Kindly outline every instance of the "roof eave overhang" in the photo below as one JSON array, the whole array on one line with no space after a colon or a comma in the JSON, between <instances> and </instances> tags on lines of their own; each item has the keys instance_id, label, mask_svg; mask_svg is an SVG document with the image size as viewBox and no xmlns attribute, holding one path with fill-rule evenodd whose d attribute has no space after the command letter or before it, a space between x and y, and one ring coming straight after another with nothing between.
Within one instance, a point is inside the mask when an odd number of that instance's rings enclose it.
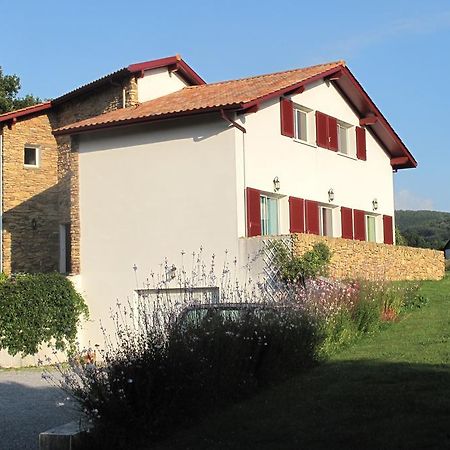
<instances>
[{"instance_id":1,"label":"roof eave overhang","mask_svg":"<svg viewBox=\"0 0 450 450\"><path fill-rule=\"evenodd\" d=\"M414 168L417 167L417 162L395 131L347 67L342 67L342 76L332 82L343 94L349 102L358 112L361 118L360 125L368 128L391 156L391 164L394 169Z\"/></svg>"},{"instance_id":2,"label":"roof eave overhang","mask_svg":"<svg viewBox=\"0 0 450 450\"><path fill-rule=\"evenodd\" d=\"M167 67L170 72L175 72L191 85L201 85L206 83L193 69L178 56L174 56L146 62L134 64L127 67L128 72L132 74L136 74L143 76L144 72L148 70L159 69L157 68Z\"/></svg>"},{"instance_id":3,"label":"roof eave overhang","mask_svg":"<svg viewBox=\"0 0 450 450\"><path fill-rule=\"evenodd\" d=\"M232 104L230 105L186 111L164 114L160 114L155 116L134 118L113 122L108 122L86 126L75 127L68 129L53 130L54 136L71 135L76 135L88 132L121 127L139 124L154 122L185 117L189 117L195 115L209 114L211 113L224 111L233 112L238 112L241 108L241 104Z\"/></svg>"},{"instance_id":4,"label":"roof eave overhang","mask_svg":"<svg viewBox=\"0 0 450 450\"><path fill-rule=\"evenodd\" d=\"M145 71L164 67L167 67L170 72L175 72L189 84L192 85L196 85L207 84L191 67L178 56L172 56L166 58L129 65L128 67L119 70L88 84L57 98L52 101L52 105L57 105L77 96L89 92L98 87L106 84L119 82L125 77L131 75L143 76Z\"/></svg>"},{"instance_id":5,"label":"roof eave overhang","mask_svg":"<svg viewBox=\"0 0 450 450\"><path fill-rule=\"evenodd\" d=\"M391 164L394 170L409 168L413 168L417 167L417 162L399 137L353 75L348 68L343 65L338 66L290 86L273 92L243 104L240 112L245 113L255 112L259 109L262 102L281 96L285 96L294 95L303 92L307 86L317 81L324 79L335 84L347 100L359 114L361 118L360 125L370 129L381 144L391 156Z\"/></svg>"},{"instance_id":6,"label":"roof eave overhang","mask_svg":"<svg viewBox=\"0 0 450 450\"><path fill-rule=\"evenodd\" d=\"M12 123L16 122L20 118L26 116L33 115L51 109L53 103L49 102L45 102L23 109L10 112L11 113L3 114L0 118L0 124L5 123Z\"/></svg>"}]
</instances>

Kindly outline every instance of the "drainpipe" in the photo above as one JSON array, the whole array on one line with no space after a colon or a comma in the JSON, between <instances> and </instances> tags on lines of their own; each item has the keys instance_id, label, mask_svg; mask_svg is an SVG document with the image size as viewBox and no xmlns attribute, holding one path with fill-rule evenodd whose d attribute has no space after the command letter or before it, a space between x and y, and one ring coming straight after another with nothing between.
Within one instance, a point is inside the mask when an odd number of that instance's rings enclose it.
<instances>
[{"instance_id":1,"label":"drainpipe","mask_svg":"<svg viewBox=\"0 0 450 450\"><path fill-rule=\"evenodd\" d=\"M242 194L244 198L244 205L246 204L246 159L245 144L245 140L246 128L236 122L226 115L225 111L222 109L220 112L222 118L231 125L236 128L242 132L242 153L243 175L243 179L244 191ZM245 206L244 209L244 223L247 224L247 212Z\"/></svg>"},{"instance_id":2,"label":"drainpipe","mask_svg":"<svg viewBox=\"0 0 450 450\"><path fill-rule=\"evenodd\" d=\"M223 109L221 109L220 112L222 118L234 127L240 130L241 132L246 133L246 129L230 118L228 117Z\"/></svg>"}]
</instances>

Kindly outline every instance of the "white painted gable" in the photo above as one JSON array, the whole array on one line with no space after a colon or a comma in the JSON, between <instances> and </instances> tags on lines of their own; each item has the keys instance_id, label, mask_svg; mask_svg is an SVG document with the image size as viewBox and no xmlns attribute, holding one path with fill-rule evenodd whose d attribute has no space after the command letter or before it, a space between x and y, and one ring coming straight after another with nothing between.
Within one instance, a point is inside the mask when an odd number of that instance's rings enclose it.
<instances>
[{"instance_id":1,"label":"white painted gable","mask_svg":"<svg viewBox=\"0 0 450 450\"><path fill-rule=\"evenodd\" d=\"M171 93L179 90L187 86L186 82L174 72L169 71L167 67L154 69L145 71L143 77L138 79L137 83L138 85L138 100L140 103L154 99Z\"/></svg>"}]
</instances>

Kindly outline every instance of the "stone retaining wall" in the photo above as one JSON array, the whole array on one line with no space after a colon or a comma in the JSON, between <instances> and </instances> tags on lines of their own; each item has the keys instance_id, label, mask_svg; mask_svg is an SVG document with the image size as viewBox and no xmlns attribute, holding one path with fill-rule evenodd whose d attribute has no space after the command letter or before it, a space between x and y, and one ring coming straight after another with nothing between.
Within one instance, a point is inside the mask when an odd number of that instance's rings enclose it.
<instances>
[{"instance_id":1,"label":"stone retaining wall","mask_svg":"<svg viewBox=\"0 0 450 450\"><path fill-rule=\"evenodd\" d=\"M301 255L312 248L313 244L319 242L325 242L333 253L330 268L330 275L340 279L353 278L394 280L437 280L442 279L445 273L444 255L442 251L374 243L338 238L332 238L308 234L294 234L293 239L294 253Z\"/></svg>"}]
</instances>

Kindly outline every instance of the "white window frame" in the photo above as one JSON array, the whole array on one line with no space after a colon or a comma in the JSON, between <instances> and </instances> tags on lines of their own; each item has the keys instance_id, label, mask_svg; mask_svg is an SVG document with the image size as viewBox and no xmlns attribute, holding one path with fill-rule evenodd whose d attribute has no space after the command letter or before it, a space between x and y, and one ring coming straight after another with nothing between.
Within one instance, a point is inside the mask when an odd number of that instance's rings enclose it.
<instances>
[{"instance_id":1,"label":"white window frame","mask_svg":"<svg viewBox=\"0 0 450 450\"><path fill-rule=\"evenodd\" d=\"M294 140L298 142L303 143L310 145L313 145L315 136L313 136L314 128L313 118L314 116L314 111L311 109L300 105L294 104ZM297 110L305 114L306 128L306 140L302 139L298 136L298 129L299 131L297 116Z\"/></svg>"},{"instance_id":2,"label":"white window frame","mask_svg":"<svg viewBox=\"0 0 450 450\"><path fill-rule=\"evenodd\" d=\"M30 168L35 169L40 167L40 147L36 145L29 144L25 144L23 148L23 164L25 168ZM36 164L26 164L25 161L25 155L26 149L34 149L36 153Z\"/></svg>"},{"instance_id":3,"label":"white window frame","mask_svg":"<svg viewBox=\"0 0 450 450\"><path fill-rule=\"evenodd\" d=\"M319 226L319 231L321 236L329 237L333 237L334 235L334 217L333 210L334 208L330 206L319 205L319 221L320 219ZM324 234L323 223L323 210L329 210L331 215L331 234L326 235Z\"/></svg>"},{"instance_id":4,"label":"white window frame","mask_svg":"<svg viewBox=\"0 0 450 450\"><path fill-rule=\"evenodd\" d=\"M275 235L275 236L280 234L280 199L278 196L274 196L266 193L260 193L260 201L261 209L260 213L261 217L261 236L268 236ZM268 216L267 211L263 211L262 204L262 198L266 198L271 200L275 200L277 212L276 217L277 222L276 225L276 234L270 234L268 231L268 226L266 231L265 229L263 219L268 220Z\"/></svg>"},{"instance_id":5,"label":"white window frame","mask_svg":"<svg viewBox=\"0 0 450 450\"><path fill-rule=\"evenodd\" d=\"M351 158L356 159L356 138L353 137L354 133L351 132L351 130L354 130L354 126L345 122L339 120L337 121L338 133L338 154ZM345 153L341 147L341 130L345 130L346 150Z\"/></svg>"}]
</instances>

